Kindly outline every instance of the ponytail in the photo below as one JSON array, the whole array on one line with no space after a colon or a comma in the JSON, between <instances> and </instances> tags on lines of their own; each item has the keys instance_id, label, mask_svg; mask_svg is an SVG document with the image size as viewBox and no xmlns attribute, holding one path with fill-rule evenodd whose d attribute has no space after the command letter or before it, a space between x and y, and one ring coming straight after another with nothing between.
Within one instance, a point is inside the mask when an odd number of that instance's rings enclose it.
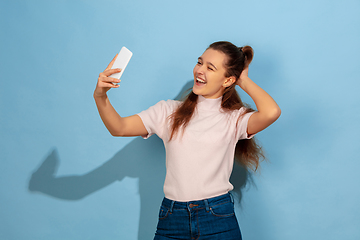
<instances>
[{"instance_id":1,"label":"ponytail","mask_svg":"<svg viewBox=\"0 0 360 240\"><path fill-rule=\"evenodd\" d=\"M242 53L243 53L244 57L244 66L245 68L249 66L253 58L254 52L252 48L253 47L251 47L247 45L243 47L241 47L239 48Z\"/></svg>"}]
</instances>

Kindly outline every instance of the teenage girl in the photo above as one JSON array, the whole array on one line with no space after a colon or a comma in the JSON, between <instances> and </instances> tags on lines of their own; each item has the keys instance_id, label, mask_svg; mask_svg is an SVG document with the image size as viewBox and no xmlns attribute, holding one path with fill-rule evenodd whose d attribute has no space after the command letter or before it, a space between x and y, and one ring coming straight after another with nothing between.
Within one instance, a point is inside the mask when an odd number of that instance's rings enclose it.
<instances>
[{"instance_id":1,"label":"teenage girl","mask_svg":"<svg viewBox=\"0 0 360 240\"><path fill-rule=\"evenodd\" d=\"M234 188L229 181L232 170L235 151L244 166L256 170L262 155L261 150L252 137L277 120L281 112L273 98L248 77L248 67L253 57L253 51L250 46L238 47L229 42L223 42L212 43L199 58L193 70L194 84L191 93L182 101L161 101L141 113L127 117L121 117L111 105L106 93L112 88L118 88L120 80L108 76L121 71L120 69L111 69L117 55L110 63L104 72L100 73L94 95L99 113L106 127L113 136L141 136L146 138L156 133L163 141L166 149L166 177L164 185L165 197L160 208L158 224L154 239L158 240L167 239L223 239L242 239L238 223L235 216L233 200L230 192ZM235 89L236 84L252 98L258 111L245 107Z\"/></svg>"}]
</instances>

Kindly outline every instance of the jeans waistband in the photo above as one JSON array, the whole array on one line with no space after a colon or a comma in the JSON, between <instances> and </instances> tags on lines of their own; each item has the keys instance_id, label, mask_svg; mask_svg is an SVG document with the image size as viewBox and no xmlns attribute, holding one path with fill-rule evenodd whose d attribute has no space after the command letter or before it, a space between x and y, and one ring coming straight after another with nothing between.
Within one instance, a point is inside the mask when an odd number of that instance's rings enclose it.
<instances>
[{"instance_id":1,"label":"jeans waistband","mask_svg":"<svg viewBox=\"0 0 360 240\"><path fill-rule=\"evenodd\" d=\"M207 212L208 210L209 212L210 207L224 203L229 202L233 202L233 197L230 193L226 193L226 194L211 198L202 200L191 201L187 202L183 202L171 200L167 198L163 199L162 205L168 208L171 213L173 209L189 209L187 210L194 209L205 208Z\"/></svg>"}]
</instances>

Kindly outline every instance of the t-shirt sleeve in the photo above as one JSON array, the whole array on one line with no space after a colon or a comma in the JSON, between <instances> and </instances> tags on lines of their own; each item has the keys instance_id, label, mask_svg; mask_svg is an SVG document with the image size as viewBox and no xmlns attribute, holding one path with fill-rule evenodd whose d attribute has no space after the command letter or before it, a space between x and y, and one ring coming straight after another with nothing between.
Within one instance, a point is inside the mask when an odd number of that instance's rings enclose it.
<instances>
[{"instance_id":1,"label":"t-shirt sleeve","mask_svg":"<svg viewBox=\"0 0 360 240\"><path fill-rule=\"evenodd\" d=\"M246 110L244 107L240 109L239 110L237 119L237 129L236 136L238 140L245 139L250 139L256 134L248 135L247 132L248 121L250 117L254 112L244 113Z\"/></svg>"},{"instance_id":2,"label":"t-shirt sleeve","mask_svg":"<svg viewBox=\"0 0 360 240\"><path fill-rule=\"evenodd\" d=\"M163 100L141 112L137 114L142 120L143 123L148 133L147 135L141 136L145 139L149 138L151 135L155 134L162 138L164 135L168 125L168 116L174 111L175 101L171 100L165 101Z\"/></svg>"}]
</instances>

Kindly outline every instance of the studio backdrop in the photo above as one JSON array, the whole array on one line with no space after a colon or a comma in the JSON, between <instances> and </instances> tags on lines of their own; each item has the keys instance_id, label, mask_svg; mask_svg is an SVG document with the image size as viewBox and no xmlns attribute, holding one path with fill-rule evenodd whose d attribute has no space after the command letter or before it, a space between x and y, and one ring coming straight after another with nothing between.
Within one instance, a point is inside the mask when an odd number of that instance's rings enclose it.
<instances>
[{"instance_id":1,"label":"studio backdrop","mask_svg":"<svg viewBox=\"0 0 360 240\"><path fill-rule=\"evenodd\" d=\"M123 75L120 88L111 90L108 95L115 109L123 116L136 114L161 100L179 99L182 93L192 86L192 70L203 51L214 41L227 40L239 46L251 45L256 53L249 72L250 77L276 100L283 112L278 121L256 136L262 145L267 157L257 173L248 172L236 165L231 179L235 187L236 212L244 240L263 240L337 239L360 240L360 179L359 142L360 62L360 0L330 1L321 0L283 1L244 1L240 0L208 1L123 0L87 1L68 1L15 0L0 2L0 211L0 239L7 240L119 239L134 240L152 239L156 226L160 204L163 197L162 187L165 175L165 154L162 142L156 135L147 140L140 138L117 138L110 135L101 121L94 102L93 95L98 76L124 45L133 52L133 56ZM242 90L238 89L243 101L255 107L253 102Z\"/></svg>"}]
</instances>

